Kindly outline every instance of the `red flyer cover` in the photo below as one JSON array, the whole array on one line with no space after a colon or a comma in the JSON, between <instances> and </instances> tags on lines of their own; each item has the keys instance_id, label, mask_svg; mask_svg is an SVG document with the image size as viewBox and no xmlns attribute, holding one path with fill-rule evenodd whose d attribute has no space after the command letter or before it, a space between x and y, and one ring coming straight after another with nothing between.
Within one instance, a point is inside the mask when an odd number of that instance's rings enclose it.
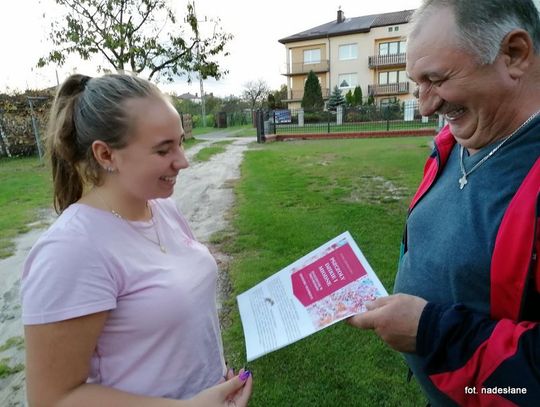
<instances>
[{"instance_id":1,"label":"red flyer cover","mask_svg":"<svg viewBox=\"0 0 540 407\"><path fill-rule=\"evenodd\" d=\"M291 278L292 280L293 292L296 298L305 306L311 305L363 276L367 274L364 268L348 243L347 243L305 267L293 273Z\"/></svg>"},{"instance_id":2,"label":"red flyer cover","mask_svg":"<svg viewBox=\"0 0 540 407\"><path fill-rule=\"evenodd\" d=\"M389 295L384 288L349 232L345 232L314 250L237 297L246 343L246 353L248 362L303 338L357 313L364 312L366 303L378 297Z\"/></svg>"}]
</instances>

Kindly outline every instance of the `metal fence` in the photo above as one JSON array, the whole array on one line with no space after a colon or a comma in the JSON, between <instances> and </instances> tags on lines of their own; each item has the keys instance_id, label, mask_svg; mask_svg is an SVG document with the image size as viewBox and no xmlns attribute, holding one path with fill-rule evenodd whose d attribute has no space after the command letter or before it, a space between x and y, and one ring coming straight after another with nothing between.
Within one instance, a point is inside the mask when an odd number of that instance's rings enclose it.
<instances>
[{"instance_id":1,"label":"metal fence","mask_svg":"<svg viewBox=\"0 0 540 407\"><path fill-rule=\"evenodd\" d=\"M265 125L264 134L285 135L289 134L354 133L393 131L397 130L410 131L431 129L434 133L442 124L438 115L427 117L421 116L415 103L406 104L400 103L380 106L374 105L366 105L355 107L339 107L335 110L313 111L301 109L296 110L288 109L270 111L263 114L263 118Z\"/></svg>"}]
</instances>

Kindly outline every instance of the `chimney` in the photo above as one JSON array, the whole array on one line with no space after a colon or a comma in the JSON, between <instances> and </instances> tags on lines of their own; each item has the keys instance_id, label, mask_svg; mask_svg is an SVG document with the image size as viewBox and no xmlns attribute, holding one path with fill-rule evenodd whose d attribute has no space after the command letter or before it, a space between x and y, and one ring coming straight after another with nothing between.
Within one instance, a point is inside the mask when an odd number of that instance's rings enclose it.
<instances>
[{"instance_id":1,"label":"chimney","mask_svg":"<svg viewBox=\"0 0 540 407\"><path fill-rule=\"evenodd\" d=\"M345 16L343 10L342 12L341 8L340 6L337 12L337 23L341 23L345 20Z\"/></svg>"}]
</instances>

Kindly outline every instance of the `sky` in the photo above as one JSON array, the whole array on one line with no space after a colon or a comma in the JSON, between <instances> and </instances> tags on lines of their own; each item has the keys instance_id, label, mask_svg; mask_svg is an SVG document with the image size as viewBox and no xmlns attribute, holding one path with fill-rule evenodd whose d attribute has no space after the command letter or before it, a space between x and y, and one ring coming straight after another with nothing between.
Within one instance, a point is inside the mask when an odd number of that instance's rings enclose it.
<instances>
[{"instance_id":1,"label":"sky","mask_svg":"<svg viewBox=\"0 0 540 407\"><path fill-rule=\"evenodd\" d=\"M286 57L285 46L277 40L314 27L335 20L339 6L344 12L346 17L355 17L372 14L412 9L420 6L421 0L274 0L270 1L248 0L196 0L196 9L199 20L219 18L221 26L225 32L231 33L234 37L226 46L229 56L220 58L222 67L230 73L220 80L206 79L203 84L205 93L221 97L232 95L240 96L247 82L263 79L273 91L287 82L282 73L285 67ZM45 55L49 48L47 34L51 19L58 14L58 7L53 0L17 0L3 1L0 11L0 48L2 55L0 66L0 93L44 88L56 85L57 77L60 82L73 72L84 73L93 76L97 75L96 66L103 63L103 59L99 57L89 63L72 57L63 67L52 65L42 68L36 68L38 58ZM199 82L196 76L190 85L184 78L168 85L159 85L166 92L200 94ZM169 0L180 16L188 0ZM214 24L201 22L202 35L211 32Z\"/></svg>"}]
</instances>

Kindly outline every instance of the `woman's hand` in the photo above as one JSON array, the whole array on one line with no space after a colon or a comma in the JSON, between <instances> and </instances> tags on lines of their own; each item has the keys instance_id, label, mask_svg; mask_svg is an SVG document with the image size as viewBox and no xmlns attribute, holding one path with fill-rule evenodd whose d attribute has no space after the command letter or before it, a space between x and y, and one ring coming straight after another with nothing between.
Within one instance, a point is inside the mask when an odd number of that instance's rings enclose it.
<instances>
[{"instance_id":1,"label":"woman's hand","mask_svg":"<svg viewBox=\"0 0 540 407\"><path fill-rule=\"evenodd\" d=\"M229 367L228 368L228 363L227 366L227 372L225 376L219 381L219 384L223 383L228 380L232 379L235 375L234 369Z\"/></svg>"},{"instance_id":2,"label":"woman's hand","mask_svg":"<svg viewBox=\"0 0 540 407\"><path fill-rule=\"evenodd\" d=\"M241 369L238 376L236 376L224 382L203 391L189 401L189 407L246 407L252 392L252 381L251 372Z\"/></svg>"}]
</instances>

